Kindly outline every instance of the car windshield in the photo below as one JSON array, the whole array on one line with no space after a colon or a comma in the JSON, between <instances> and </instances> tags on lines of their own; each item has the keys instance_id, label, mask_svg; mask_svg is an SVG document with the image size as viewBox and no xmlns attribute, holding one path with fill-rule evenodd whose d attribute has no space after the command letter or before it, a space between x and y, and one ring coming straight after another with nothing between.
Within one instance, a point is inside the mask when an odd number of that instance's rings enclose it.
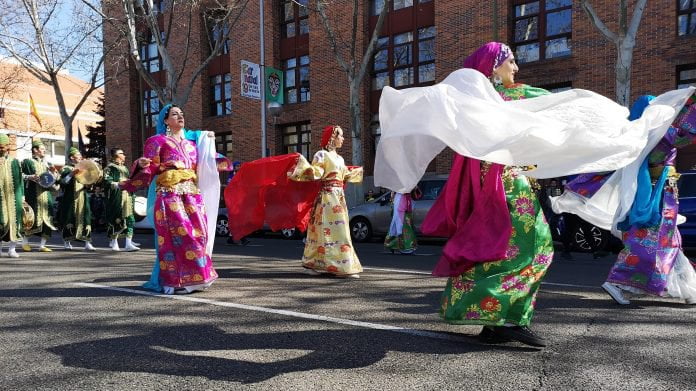
<instances>
[{"instance_id":1,"label":"car windshield","mask_svg":"<svg viewBox=\"0 0 696 391\"><path fill-rule=\"evenodd\" d=\"M435 200L439 194L446 181L444 180L423 180L418 185L422 193L421 200Z\"/></svg>"},{"instance_id":2,"label":"car windshield","mask_svg":"<svg viewBox=\"0 0 696 391\"><path fill-rule=\"evenodd\" d=\"M696 173L686 173L681 175L678 183L679 195L680 198L691 197L696 197Z\"/></svg>"}]
</instances>

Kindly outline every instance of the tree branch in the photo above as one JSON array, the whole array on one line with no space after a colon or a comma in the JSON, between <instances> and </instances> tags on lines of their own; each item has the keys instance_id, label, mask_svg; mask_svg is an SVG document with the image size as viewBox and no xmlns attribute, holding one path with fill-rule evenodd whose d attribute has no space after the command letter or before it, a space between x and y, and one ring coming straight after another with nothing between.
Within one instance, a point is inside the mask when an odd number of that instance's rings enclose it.
<instances>
[{"instance_id":1,"label":"tree branch","mask_svg":"<svg viewBox=\"0 0 696 391\"><path fill-rule=\"evenodd\" d=\"M635 6L631 21L627 31L627 36L631 37L634 41L641 21L641 19L647 4L647 0L638 0Z\"/></svg>"},{"instance_id":2,"label":"tree branch","mask_svg":"<svg viewBox=\"0 0 696 391\"><path fill-rule=\"evenodd\" d=\"M338 49L337 41L336 36L334 31L330 25L325 10L324 0L317 0L317 8L324 30L327 35L331 49L335 56L340 66L344 72L349 73L351 68L348 65Z\"/></svg>"},{"instance_id":3,"label":"tree branch","mask_svg":"<svg viewBox=\"0 0 696 391\"><path fill-rule=\"evenodd\" d=\"M603 22L596 13L589 1L590 0L583 0L582 6L589 18L592 23L605 37L607 39L613 43L618 46L619 44L619 36L615 33L610 30Z\"/></svg>"},{"instance_id":4,"label":"tree branch","mask_svg":"<svg viewBox=\"0 0 696 391\"><path fill-rule=\"evenodd\" d=\"M356 76L359 81L362 81L367 71L369 65L373 58L378 40L389 8L391 7L392 0L385 0L383 8L380 13L369 43L366 49L360 65L360 68Z\"/></svg>"}]
</instances>

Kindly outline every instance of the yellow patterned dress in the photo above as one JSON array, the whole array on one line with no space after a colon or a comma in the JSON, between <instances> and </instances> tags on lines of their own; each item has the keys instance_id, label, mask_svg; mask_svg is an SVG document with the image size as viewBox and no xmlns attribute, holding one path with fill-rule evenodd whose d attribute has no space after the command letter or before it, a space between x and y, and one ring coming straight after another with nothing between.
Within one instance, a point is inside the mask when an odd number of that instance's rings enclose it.
<instances>
[{"instance_id":1,"label":"yellow patterned dress","mask_svg":"<svg viewBox=\"0 0 696 391\"><path fill-rule=\"evenodd\" d=\"M350 236L349 219L343 186L345 182L357 183L362 181L363 175L362 167L349 168L345 164L343 158L334 151L319 150L315 155L311 164L301 155L289 179L296 181L306 181L321 180L323 185L313 205L307 230L307 238L302 261L305 268L337 275L347 275L359 273L363 270L353 247Z\"/></svg>"}]
</instances>

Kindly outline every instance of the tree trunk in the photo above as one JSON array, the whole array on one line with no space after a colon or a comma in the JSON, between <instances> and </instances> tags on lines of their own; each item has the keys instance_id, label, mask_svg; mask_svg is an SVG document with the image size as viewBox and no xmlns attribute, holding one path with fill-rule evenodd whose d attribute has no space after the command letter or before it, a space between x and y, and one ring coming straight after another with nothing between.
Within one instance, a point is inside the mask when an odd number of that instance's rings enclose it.
<instances>
[{"instance_id":1,"label":"tree trunk","mask_svg":"<svg viewBox=\"0 0 696 391\"><path fill-rule=\"evenodd\" d=\"M65 163L69 164L69 149L72 145L72 125L74 117L68 114L63 94L60 87L58 77L54 74L50 74L51 81L51 85L54 91L59 112L65 132L64 143L65 141ZM76 113L78 109L75 109L74 113Z\"/></svg>"},{"instance_id":2,"label":"tree trunk","mask_svg":"<svg viewBox=\"0 0 696 391\"><path fill-rule=\"evenodd\" d=\"M631 97L631 74L633 49L635 45L635 42L629 42L629 38L620 39L620 43L617 46L617 60L615 69L616 75L616 95L618 103L629 108Z\"/></svg>"},{"instance_id":3,"label":"tree trunk","mask_svg":"<svg viewBox=\"0 0 696 391\"><path fill-rule=\"evenodd\" d=\"M352 165L362 165L362 129L363 125L362 120L362 114L359 101L360 95L360 84L355 78L350 81L350 91L349 106L351 118L351 128L352 138L351 142L352 158Z\"/></svg>"}]
</instances>

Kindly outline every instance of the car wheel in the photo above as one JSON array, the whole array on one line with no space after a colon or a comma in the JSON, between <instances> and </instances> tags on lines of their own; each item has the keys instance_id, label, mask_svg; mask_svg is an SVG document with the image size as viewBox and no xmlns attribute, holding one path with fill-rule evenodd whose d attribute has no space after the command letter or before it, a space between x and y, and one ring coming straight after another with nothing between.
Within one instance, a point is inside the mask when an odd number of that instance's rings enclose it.
<instances>
[{"instance_id":1,"label":"car wheel","mask_svg":"<svg viewBox=\"0 0 696 391\"><path fill-rule=\"evenodd\" d=\"M217 218L216 227L216 235L219 236L229 236L230 233L228 223L228 219L225 217L221 216Z\"/></svg>"},{"instance_id":2,"label":"car wheel","mask_svg":"<svg viewBox=\"0 0 696 391\"><path fill-rule=\"evenodd\" d=\"M283 239L288 239L288 240L297 238L297 232L295 228L289 228L287 229L282 229L281 228L280 233Z\"/></svg>"},{"instance_id":3,"label":"car wheel","mask_svg":"<svg viewBox=\"0 0 696 391\"><path fill-rule=\"evenodd\" d=\"M365 242L369 240L372 236L372 230L369 221L366 219L361 217L357 217L350 222L350 231L352 240L356 242Z\"/></svg>"},{"instance_id":4,"label":"car wheel","mask_svg":"<svg viewBox=\"0 0 696 391\"><path fill-rule=\"evenodd\" d=\"M574 236L575 240L575 246L578 250L588 252L591 250L591 243L593 243L595 248L600 249L604 248L606 238L604 234L601 229L595 226L591 226L589 234L583 231L582 227L578 227L576 231ZM588 242L591 240L593 242Z\"/></svg>"}]
</instances>

